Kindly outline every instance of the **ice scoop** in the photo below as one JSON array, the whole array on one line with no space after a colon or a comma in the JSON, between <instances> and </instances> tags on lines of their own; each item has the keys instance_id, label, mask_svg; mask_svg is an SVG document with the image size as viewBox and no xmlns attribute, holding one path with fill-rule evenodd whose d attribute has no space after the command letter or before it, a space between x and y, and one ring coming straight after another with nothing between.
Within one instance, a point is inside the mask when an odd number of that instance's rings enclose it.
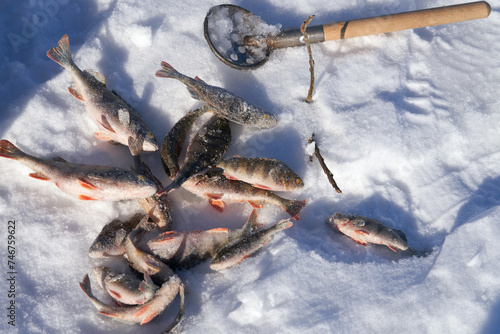
<instances>
[{"instance_id":1,"label":"ice scoop","mask_svg":"<svg viewBox=\"0 0 500 334\"><path fill-rule=\"evenodd\" d=\"M299 28L280 30L275 26L269 25L246 9L233 5L224 4L212 7L206 15L204 23L204 35L211 49L218 58L229 66L238 69L252 69L261 66L268 60L270 52L275 49L303 45L303 35ZM474 2L373 17L345 21L307 27L307 31L309 43L313 43L386 33L391 32L445 24L484 18L488 17L491 11L490 5L484 1Z\"/></svg>"}]
</instances>

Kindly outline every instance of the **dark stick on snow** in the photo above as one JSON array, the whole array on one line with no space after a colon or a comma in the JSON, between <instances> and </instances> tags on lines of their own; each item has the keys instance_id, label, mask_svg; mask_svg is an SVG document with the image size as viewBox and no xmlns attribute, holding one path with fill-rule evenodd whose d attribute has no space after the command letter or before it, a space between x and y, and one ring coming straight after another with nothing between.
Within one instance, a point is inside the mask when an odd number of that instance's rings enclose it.
<instances>
[{"instance_id":1,"label":"dark stick on snow","mask_svg":"<svg viewBox=\"0 0 500 334\"><path fill-rule=\"evenodd\" d=\"M314 150L314 154L316 157L324 172L327 176L328 179L330 183L336 191L338 193L342 193L336 182L333 177L333 175L329 169L326 165L317 145L316 141L314 139L314 132L311 137L312 138L308 138L308 142L311 143L315 142L314 143L315 147ZM310 158L310 162L312 162L312 155Z\"/></svg>"},{"instance_id":2,"label":"dark stick on snow","mask_svg":"<svg viewBox=\"0 0 500 334\"><path fill-rule=\"evenodd\" d=\"M314 88L314 62L310 45L306 31L307 27L315 15L310 15L308 19L303 22L300 29L303 35L305 44L306 44L307 50L308 51L310 68L311 78L310 85L307 97L305 101L310 104L312 100L312 95Z\"/></svg>"}]
</instances>

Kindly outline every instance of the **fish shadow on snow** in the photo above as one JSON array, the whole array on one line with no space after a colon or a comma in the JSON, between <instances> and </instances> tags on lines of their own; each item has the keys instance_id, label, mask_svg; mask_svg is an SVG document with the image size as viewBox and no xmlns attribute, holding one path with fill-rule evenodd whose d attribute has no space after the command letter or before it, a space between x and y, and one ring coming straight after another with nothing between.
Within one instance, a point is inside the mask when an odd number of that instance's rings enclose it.
<instances>
[{"instance_id":1,"label":"fish shadow on snow","mask_svg":"<svg viewBox=\"0 0 500 334\"><path fill-rule=\"evenodd\" d=\"M2 70L4 81L9 83L8 89L0 90L0 98L4 106L8 106L15 101L16 109L5 108L1 110L2 120L0 124L0 133L6 131L22 112L34 96L42 94L39 90L39 86L59 75L65 71L46 56L46 51L55 46L57 42L65 33L71 37L71 51L75 55L83 43L93 32L99 30L102 22L106 21L112 12L117 0L106 10L98 11L96 2L88 1L72 1L66 4L61 4L53 8L43 25L32 31L28 31L23 34L23 27L27 25L23 19L42 9L35 1L28 4L12 4L15 8L10 15L5 23L11 32L20 35L27 43L2 41L0 45L8 67ZM58 104L62 101L58 99L53 102ZM62 100L70 101L61 95ZM30 38L25 38L26 33Z\"/></svg>"},{"instance_id":2,"label":"fish shadow on snow","mask_svg":"<svg viewBox=\"0 0 500 334\"><path fill-rule=\"evenodd\" d=\"M459 227L470 221L475 217L496 206L500 205L500 176L493 178L489 177L484 179L475 192L469 196L468 201L460 207L454 224L451 229L450 234Z\"/></svg>"}]
</instances>

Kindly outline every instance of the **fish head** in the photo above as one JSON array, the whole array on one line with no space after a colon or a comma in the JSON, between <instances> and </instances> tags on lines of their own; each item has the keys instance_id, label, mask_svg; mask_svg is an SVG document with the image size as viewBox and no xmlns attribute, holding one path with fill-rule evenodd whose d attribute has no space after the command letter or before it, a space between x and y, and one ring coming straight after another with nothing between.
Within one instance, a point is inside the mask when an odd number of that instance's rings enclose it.
<instances>
[{"instance_id":1,"label":"fish head","mask_svg":"<svg viewBox=\"0 0 500 334\"><path fill-rule=\"evenodd\" d=\"M326 224L335 229L341 229L338 227L345 226L349 221L349 220L348 216L339 213L335 213L335 214L327 218L325 222Z\"/></svg>"},{"instance_id":2,"label":"fish head","mask_svg":"<svg viewBox=\"0 0 500 334\"><path fill-rule=\"evenodd\" d=\"M287 179L284 186L285 186L286 190L289 191L302 189L304 186L304 184L301 178L293 175L290 175Z\"/></svg>"},{"instance_id":3,"label":"fish head","mask_svg":"<svg viewBox=\"0 0 500 334\"><path fill-rule=\"evenodd\" d=\"M255 119L250 119L248 124L252 124L260 128L270 128L274 127L278 124L278 120L277 116L268 112L263 109L258 107L251 104L246 104L246 110L250 117L251 118L255 117Z\"/></svg>"},{"instance_id":4,"label":"fish head","mask_svg":"<svg viewBox=\"0 0 500 334\"><path fill-rule=\"evenodd\" d=\"M151 132L149 132L144 136L143 147L143 151L153 152L158 150L159 148L158 144L154 136Z\"/></svg>"}]
</instances>

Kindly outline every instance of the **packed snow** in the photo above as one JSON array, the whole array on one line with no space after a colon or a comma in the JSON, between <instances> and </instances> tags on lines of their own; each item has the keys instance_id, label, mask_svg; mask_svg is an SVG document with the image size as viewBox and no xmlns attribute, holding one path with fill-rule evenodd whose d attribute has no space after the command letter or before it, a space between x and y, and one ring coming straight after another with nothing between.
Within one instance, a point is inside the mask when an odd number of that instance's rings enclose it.
<instances>
[{"instance_id":1,"label":"packed snow","mask_svg":"<svg viewBox=\"0 0 500 334\"><path fill-rule=\"evenodd\" d=\"M181 72L229 90L278 116L280 122L275 128L264 130L232 124L233 142L226 156L267 157L282 160L303 178L305 186L301 192L279 193L284 197L309 200L294 226L275 235L269 244L237 266L220 272L211 271L208 262L178 273L186 287L186 316L181 329L186 333L495 333L500 325L500 247L496 244L500 231L500 98L500 1L491 0L492 13L485 19L312 45L316 78L313 103L305 103L310 77L307 48L289 48L272 52L268 63L253 71L237 71L220 62L210 50L203 36L203 21L209 8L223 1L110 1L57 0L5 1L0 6L0 66L1 136L28 153L47 158L60 156L71 162L130 168L132 161L128 148L97 140L94 126L81 103L67 92L72 77L45 54L64 34L68 34L74 61L82 69L92 69L104 75L108 85L139 111L160 143L175 123L188 111L202 106L179 81L154 77L163 60ZM13 160L0 158L0 196L2 258L0 287L2 316L0 326L1 333L158 333L168 326L178 310L179 298L158 318L144 326L123 324L99 314L77 284L101 262L88 257L88 248L103 226L114 219L126 220L141 209L136 201L110 202L82 201L65 194L51 183L29 178L30 169ZM256 14L269 24L297 28L310 14L316 14L311 25L455 4L461 0L413 0L404 2L384 0L333 1L313 0L289 1L232 1ZM381 246L361 246L327 226L324 219L336 212L368 216L405 232L412 248L433 250L428 257L408 257ZM169 194L176 231L243 226L252 209L248 203L227 205L223 214L216 211L204 200L181 189ZM307 140L314 132L320 151L344 194L336 194L316 160L308 162L313 149ZM267 227L288 216L281 208L267 205L259 211L259 220ZM144 159L165 185L169 183L157 153L143 153ZM15 250L7 248L15 239Z\"/></svg>"}]
</instances>

